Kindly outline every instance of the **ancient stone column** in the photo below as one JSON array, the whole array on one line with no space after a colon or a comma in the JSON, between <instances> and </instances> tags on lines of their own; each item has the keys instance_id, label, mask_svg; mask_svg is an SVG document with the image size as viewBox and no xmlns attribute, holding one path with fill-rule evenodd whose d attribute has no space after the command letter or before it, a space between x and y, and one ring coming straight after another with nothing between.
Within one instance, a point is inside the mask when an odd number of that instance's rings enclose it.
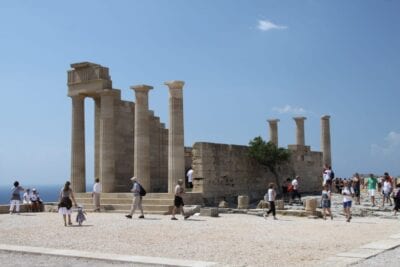
<instances>
[{"instance_id":1,"label":"ancient stone column","mask_svg":"<svg viewBox=\"0 0 400 267\"><path fill-rule=\"evenodd\" d=\"M85 192L85 139L84 102L84 96L80 95L74 95L76 96L71 96L72 100L72 126L71 167L71 185L74 192Z\"/></svg>"},{"instance_id":2,"label":"ancient stone column","mask_svg":"<svg viewBox=\"0 0 400 267\"><path fill-rule=\"evenodd\" d=\"M134 90L136 99L135 106L135 119L134 142L134 176L137 177L140 183L146 190L150 190L150 144L149 123L149 119L150 111L149 113L148 94L149 90L153 89L153 86L143 85L137 85L129 87Z\"/></svg>"},{"instance_id":3,"label":"ancient stone column","mask_svg":"<svg viewBox=\"0 0 400 267\"><path fill-rule=\"evenodd\" d=\"M179 178L185 181L185 169L184 146L184 132L183 109L183 91L184 81L170 81L165 83L169 88L169 124L168 147L168 192L172 194Z\"/></svg>"},{"instance_id":4,"label":"ancient stone column","mask_svg":"<svg viewBox=\"0 0 400 267\"><path fill-rule=\"evenodd\" d=\"M94 164L94 179L99 178L100 162L100 127L101 101L100 97L95 97L94 100L94 141L95 139L94 146L94 159L95 157Z\"/></svg>"},{"instance_id":5,"label":"ancient stone column","mask_svg":"<svg viewBox=\"0 0 400 267\"><path fill-rule=\"evenodd\" d=\"M296 144L304 146L305 144L304 126L304 119L305 121L306 117L294 117L293 119L295 120L297 128L296 133Z\"/></svg>"},{"instance_id":6,"label":"ancient stone column","mask_svg":"<svg viewBox=\"0 0 400 267\"><path fill-rule=\"evenodd\" d=\"M100 152L99 159L100 163L99 174L99 178L102 184L102 191L106 193L113 192L115 191L115 166L114 143L114 99L116 95L115 91L111 90L104 90L101 94L101 100L100 107L101 105L100 117L99 142Z\"/></svg>"},{"instance_id":7,"label":"ancient stone column","mask_svg":"<svg viewBox=\"0 0 400 267\"><path fill-rule=\"evenodd\" d=\"M330 127L330 117L329 115L325 115L321 117L321 147L323 155L323 165L332 166L331 155L331 148Z\"/></svg>"},{"instance_id":8,"label":"ancient stone column","mask_svg":"<svg viewBox=\"0 0 400 267\"><path fill-rule=\"evenodd\" d=\"M278 148L278 132L277 123L281 120L277 119L269 119L271 120L267 120L269 124L270 131L270 142L274 143Z\"/></svg>"}]
</instances>

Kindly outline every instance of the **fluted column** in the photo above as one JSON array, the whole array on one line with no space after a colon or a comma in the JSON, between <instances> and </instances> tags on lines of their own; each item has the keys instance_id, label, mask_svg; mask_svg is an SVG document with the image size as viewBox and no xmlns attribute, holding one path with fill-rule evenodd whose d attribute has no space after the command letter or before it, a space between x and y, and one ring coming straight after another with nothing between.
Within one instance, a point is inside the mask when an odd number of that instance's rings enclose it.
<instances>
[{"instance_id":1,"label":"fluted column","mask_svg":"<svg viewBox=\"0 0 400 267\"><path fill-rule=\"evenodd\" d=\"M71 181L72 189L76 192L85 192L85 139L84 102L84 96L80 95L74 95L76 96L71 96L72 100L72 130L71 163Z\"/></svg>"},{"instance_id":2,"label":"fluted column","mask_svg":"<svg viewBox=\"0 0 400 267\"><path fill-rule=\"evenodd\" d=\"M95 99L94 97L94 141L95 139L94 146L94 158L95 156L94 165L94 179L99 178L100 160L100 121L101 105L101 101L100 97L96 97Z\"/></svg>"},{"instance_id":3,"label":"fluted column","mask_svg":"<svg viewBox=\"0 0 400 267\"><path fill-rule=\"evenodd\" d=\"M269 124L270 142L274 143L278 148L278 130L277 123L281 120L277 119L269 119L271 120L267 120Z\"/></svg>"},{"instance_id":4,"label":"fluted column","mask_svg":"<svg viewBox=\"0 0 400 267\"><path fill-rule=\"evenodd\" d=\"M296 131L296 141L297 145L301 145L304 146L305 144L304 126L304 119L305 121L306 117L294 117L293 119L295 120L297 128Z\"/></svg>"},{"instance_id":5,"label":"fluted column","mask_svg":"<svg viewBox=\"0 0 400 267\"><path fill-rule=\"evenodd\" d=\"M101 93L100 114L100 134L99 138L100 146L100 152L99 159L100 163L99 174L99 178L102 184L102 188L103 192L107 193L115 191L115 166L114 143L114 104L115 92L111 90L105 90Z\"/></svg>"},{"instance_id":6,"label":"fluted column","mask_svg":"<svg viewBox=\"0 0 400 267\"><path fill-rule=\"evenodd\" d=\"M172 194L179 178L185 181L185 171L184 148L184 132L183 109L183 91L184 81L170 81L165 83L169 88L169 124L168 147L168 192Z\"/></svg>"},{"instance_id":7,"label":"fluted column","mask_svg":"<svg viewBox=\"0 0 400 267\"><path fill-rule=\"evenodd\" d=\"M329 115L325 115L321 117L321 147L323 155L323 165L332 166L331 155L331 148L330 127L330 117Z\"/></svg>"},{"instance_id":8,"label":"fluted column","mask_svg":"<svg viewBox=\"0 0 400 267\"><path fill-rule=\"evenodd\" d=\"M141 184L146 190L150 190L150 144L149 123L149 119L150 111L149 113L148 94L149 90L153 89L153 86L143 85L137 85L129 87L134 90L136 99L135 104L135 119L134 142L134 174L139 180Z\"/></svg>"}]
</instances>

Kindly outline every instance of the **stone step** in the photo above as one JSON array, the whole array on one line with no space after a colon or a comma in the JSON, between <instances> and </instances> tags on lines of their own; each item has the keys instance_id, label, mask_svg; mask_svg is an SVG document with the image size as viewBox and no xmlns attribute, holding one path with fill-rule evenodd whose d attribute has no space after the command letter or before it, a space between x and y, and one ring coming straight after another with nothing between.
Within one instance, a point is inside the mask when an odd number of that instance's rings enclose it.
<instances>
[{"instance_id":1,"label":"stone step","mask_svg":"<svg viewBox=\"0 0 400 267\"><path fill-rule=\"evenodd\" d=\"M100 200L101 204L132 204L132 197L128 198L101 198ZM174 199L149 199L145 196L142 201L143 206L144 205L160 205L173 204ZM89 204L93 204L93 199L91 198L76 198L76 201L84 205Z\"/></svg>"},{"instance_id":2,"label":"stone step","mask_svg":"<svg viewBox=\"0 0 400 267\"><path fill-rule=\"evenodd\" d=\"M127 192L125 193L101 193L101 198L128 198L132 199L133 196L132 193ZM158 199L167 199L174 198L174 194L164 193L147 193L145 197L145 198ZM75 198L91 198L92 196L92 194L88 192L89 193L75 193Z\"/></svg>"},{"instance_id":3,"label":"stone step","mask_svg":"<svg viewBox=\"0 0 400 267\"><path fill-rule=\"evenodd\" d=\"M156 205L158 206L150 205L143 205L143 209L144 213L153 214L170 214L172 211L173 206L171 205ZM115 212L114 211L126 212L125 213L130 211L131 207L131 205L119 204L106 204L104 205L100 205L102 213L104 211L108 212L109 211ZM94 206L92 205L85 205L84 208L85 210L90 211L94 210Z\"/></svg>"}]
</instances>

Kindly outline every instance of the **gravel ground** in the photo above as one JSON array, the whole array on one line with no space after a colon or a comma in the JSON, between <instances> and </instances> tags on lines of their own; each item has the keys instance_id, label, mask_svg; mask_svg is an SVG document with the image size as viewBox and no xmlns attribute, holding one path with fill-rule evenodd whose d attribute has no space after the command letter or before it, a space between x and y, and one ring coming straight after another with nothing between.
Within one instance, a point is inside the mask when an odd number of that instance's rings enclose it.
<instances>
[{"instance_id":1,"label":"gravel ground","mask_svg":"<svg viewBox=\"0 0 400 267\"><path fill-rule=\"evenodd\" d=\"M297 217L281 217L275 221L270 218L266 220L261 217L242 214L221 214L220 218L204 217L192 217L185 221L180 216L178 221L171 221L169 216L155 215L147 215L145 220L140 220L136 217L132 220L126 219L123 214L101 213L88 213L88 219L83 226L64 227L61 215L54 213L30 213L18 215L0 214L0 242L6 244L112 253L119 254L218 262L222 265L235 266L279 266L284 262L286 266L318 266L318 262L326 258L370 242L387 238L391 235L399 233L399 221L378 218L356 217L348 224L342 217L338 217L333 220L310 219Z\"/></svg>"}]
</instances>

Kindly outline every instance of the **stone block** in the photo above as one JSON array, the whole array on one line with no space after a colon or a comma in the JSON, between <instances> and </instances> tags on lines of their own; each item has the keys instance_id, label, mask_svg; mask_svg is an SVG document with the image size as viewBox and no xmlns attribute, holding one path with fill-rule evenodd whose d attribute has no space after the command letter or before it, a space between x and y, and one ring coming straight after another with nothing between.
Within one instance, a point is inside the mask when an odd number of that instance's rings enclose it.
<instances>
[{"instance_id":1,"label":"stone block","mask_svg":"<svg viewBox=\"0 0 400 267\"><path fill-rule=\"evenodd\" d=\"M284 201L282 200L276 200L275 203L276 209L279 210L284 210Z\"/></svg>"},{"instance_id":2,"label":"stone block","mask_svg":"<svg viewBox=\"0 0 400 267\"><path fill-rule=\"evenodd\" d=\"M227 202L223 200L222 202L221 200L218 206L220 208L228 208L228 202Z\"/></svg>"},{"instance_id":3,"label":"stone block","mask_svg":"<svg viewBox=\"0 0 400 267\"><path fill-rule=\"evenodd\" d=\"M268 202L264 200L260 200L260 201L257 206L257 209L269 209L269 202Z\"/></svg>"},{"instance_id":4,"label":"stone block","mask_svg":"<svg viewBox=\"0 0 400 267\"><path fill-rule=\"evenodd\" d=\"M219 217L217 216L219 216L219 212L218 208L210 207L212 208L207 207L209 208L200 208L200 216Z\"/></svg>"},{"instance_id":5,"label":"stone block","mask_svg":"<svg viewBox=\"0 0 400 267\"><path fill-rule=\"evenodd\" d=\"M195 213L199 213L201 209L201 206L199 205L185 205L183 208L185 215L189 215L191 216L195 214Z\"/></svg>"},{"instance_id":6,"label":"stone block","mask_svg":"<svg viewBox=\"0 0 400 267\"><path fill-rule=\"evenodd\" d=\"M246 195L239 195L238 198L238 209L248 209L249 205L249 197Z\"/></svg>"}]
</instances>

